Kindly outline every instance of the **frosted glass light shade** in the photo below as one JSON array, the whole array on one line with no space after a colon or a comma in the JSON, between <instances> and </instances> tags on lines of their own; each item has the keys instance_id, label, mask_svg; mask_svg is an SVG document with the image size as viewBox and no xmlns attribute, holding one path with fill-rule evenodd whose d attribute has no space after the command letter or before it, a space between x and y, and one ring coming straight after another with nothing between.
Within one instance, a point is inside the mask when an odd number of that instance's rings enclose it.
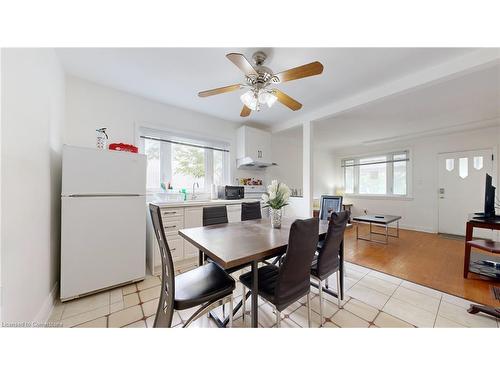
<instances>
[{"instance_id":1,"label":"frosted glass light shade","mask_svg":"<svg viewBox=\"0 0 500 375\"><path fill-rule=\"evenodd\" d=\"M270 108L276 102L277 98L277 97L270 93L266 91L263 91L259 93L259 102L262 104L268 104L266 105Z\"/></svg>"},{"instance_id":2,"label":"frosted glass light shade","mask_svg":"<svg viewBox=\"0 0 500 375\"><path fill-rule=\"evenodd\" d=\"M244 105L251 109L252 110L257 110L258 105L258 101L253 92L251 91L247 91L247 92L242 95L241 95L240 99Z\"/></svg>"}]
</instances>

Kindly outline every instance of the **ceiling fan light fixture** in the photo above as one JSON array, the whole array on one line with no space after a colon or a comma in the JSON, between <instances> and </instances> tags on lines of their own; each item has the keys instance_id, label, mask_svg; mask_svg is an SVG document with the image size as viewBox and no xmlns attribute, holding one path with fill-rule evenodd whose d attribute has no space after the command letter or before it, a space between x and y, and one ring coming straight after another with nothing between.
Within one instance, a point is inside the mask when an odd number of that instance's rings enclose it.
<instances>
[{"instance_id":1,"label":"ceiling fan light fixture","mask_svg":"<svg viewBox=\"0 0 500 375\"><path fill-rule=\"evenodd\" d=\"M259 93L259 102L262 104L267 104L268 107L271 108L277 100L277 97L271 93L266 91L263 91Z\"/></svg>"},{"instance_id":2,"label":"ceiling fan light fixture","mask_svg":"<svg viewBox=\"0 0 500 375\"><path fill-rule=\"evenodd\" d=\"M254 111L258 109L258 100L252 90L249 91L245 92L244 94L240 96L240 99L244 105Z\"/></svg>"},{"instance_id":3,"label":"ceiling fan light fixture","mask_svg":"<svg viewBox=\"0 0 500 375\"><path fill-rule=\"evenodd\" d=\"M261 51L257 51L253 56L255 63L251 63L242 53L229 53L225 56L244 74L244 79L245 83L236 84L198 92L198 97L207 97L219 94L237 91L243 88L247 88L249 90L239 97L244 106L240 113L240 117L248 117L252 111L259 111L264 104L271 108L277 100L283 105L293 111L301 110L302 104L281 91L273 87L272 85L314 76L321 74L323 71L323 66L320 62L316 61L280 72L276 74L268 67L264 65L267 55Z\"/></svg>"}]
</instances>

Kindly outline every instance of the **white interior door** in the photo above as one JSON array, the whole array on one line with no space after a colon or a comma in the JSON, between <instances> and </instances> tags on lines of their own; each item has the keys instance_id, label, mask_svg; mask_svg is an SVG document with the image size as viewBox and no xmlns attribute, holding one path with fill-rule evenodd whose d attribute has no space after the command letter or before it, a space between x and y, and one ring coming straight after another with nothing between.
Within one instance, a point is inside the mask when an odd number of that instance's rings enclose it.
<instances>
[{"instance_id":1,"label":"white interior door","mask_svg":"<svg viewBox=\"0 0 500 375\"><path fill-rule=\"evenodd\" d=\"M438 160L439 178L439 232L442 233L464 236L466 223L469 214L484 211L484 199L485 179L486 173L492 175L494 181L496 180L493 171L493 153L491 149L483 149L485 150L468 151L439 154ZM488 238L491 237L490 231L484 230L476 230L474 235Z\"/></svg>"}]
</instances>

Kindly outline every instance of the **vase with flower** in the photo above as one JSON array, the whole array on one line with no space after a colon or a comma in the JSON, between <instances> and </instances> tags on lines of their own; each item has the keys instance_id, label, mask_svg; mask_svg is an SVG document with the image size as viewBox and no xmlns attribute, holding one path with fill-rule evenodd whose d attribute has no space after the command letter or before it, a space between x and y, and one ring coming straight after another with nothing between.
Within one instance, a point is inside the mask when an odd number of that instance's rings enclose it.
<instances>
[{"instance_id":1,"label":"vase with flower","mask_svg":"<svg viewBox=\"0 0 500 375\"><path fill-rule=\"evenodd\" d=\"M270 211L271 223L273 228L281 228L283 206L284 207L287 205L291 192L289 188L286 184L278 182L277 180L273 180L271 184L267 188L267 192L263 194L262 198L264 203L263 207L269 207Z\"/></svg>"}]
</instances>

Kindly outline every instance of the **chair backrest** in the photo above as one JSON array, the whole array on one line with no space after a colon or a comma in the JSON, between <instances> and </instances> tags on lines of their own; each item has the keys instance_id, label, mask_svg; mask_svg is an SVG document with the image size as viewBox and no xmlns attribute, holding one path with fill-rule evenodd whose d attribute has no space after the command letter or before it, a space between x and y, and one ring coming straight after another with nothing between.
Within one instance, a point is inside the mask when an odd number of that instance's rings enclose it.
<instances>
[{"instance_id":1,"label":"chair backrest","mask_svg":"<svg viewBox=\"0 0 500 375\"><path fill-rule=\"evenodd\" d=\"M160 251L162 267L161 291L157 310L153 326L156 328L167 328L171 326L173 317L174 309L175 287L175 273L171 253L166 238L159 206L153 204L149 204L150 213L154 230Z\"/></svg>"},{"instance_id":2,"label":"chair backrest","mask_svg":"<svg viewBox=\"0 0 500 375\"><path fill-rule=\"evenodd\" d=\"M276 308L280 311L291 303L308 293L310 288L310 269L314 254L317 248L319 233L319 221L317 217L303 220L295 220L292 224L290 229L288 245L285 258L280 268L275 291Z\"/></svg>"},{"instance_id":3,"label":"chair backrest","mask_svg":"<svg viewBox=\"0 0 500 375\"><path fill-rule=\"evenodd\" d=\"M261 206L260 202L256 201L258 202L242 202L241 219L242 221L249 220L261 219L262 217L261 210Z\"/></svg>"},{"instance_id":4,"label":"chair backrest","mask_svg":"<svg viewBox=\"0 0 500 375\"><path fill-rule=\"evenodd\" d=\"M203 226L207 226L211 225L228 223L227 209L225 205L223 206L215 206L203 207Z\"/></svg>"},{"instance_id":5,"label":"chair backrest","mask_svg":"<svg viewBox=\"0 0 500 375\"><path fill-rule=\"evenodd\" d=\"M323 195L322 194L320 202L320 212L319 216L320 220L328 220L332 212L338 212L342 211L342 204L343 196Z\"/></svg>"},{"instance_id":6,"label":"chair backrest","mask_svg":"<svg viewBox=\"0 0 500 375\"><path fill-rule=\"evenodd\" d=\"M321 277L325 277L337 271L340 263L339 255L341 247L343 243L345 229L349 218L349 213L345 210L340 212L333 212L330 217L328 228L325 240L318 254L318 275Z\"/></svg>"}]
</instances>

